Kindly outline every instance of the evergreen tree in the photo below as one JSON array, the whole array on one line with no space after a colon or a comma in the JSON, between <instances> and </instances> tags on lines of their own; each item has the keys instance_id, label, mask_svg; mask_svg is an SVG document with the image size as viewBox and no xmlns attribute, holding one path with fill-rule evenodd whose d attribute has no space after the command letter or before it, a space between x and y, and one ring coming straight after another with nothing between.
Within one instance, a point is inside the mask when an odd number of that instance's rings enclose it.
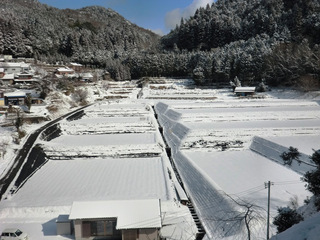
<instances>
[{"instance_id":1,"label":"evergreen tree","mask_svg":"<svg viewBox=\"0 0 320 240\"><path fill-rule=\"evenodd\" d=\"M286 230L295 224L300 223L298 222L303 221L303 217L299 214L298 215L297 211L288 207L282 207L277 209L278 213L278 214L274 219L273 224L277 226L277 230L279 234L280 233Z\"/></svg>"}]
</instances>

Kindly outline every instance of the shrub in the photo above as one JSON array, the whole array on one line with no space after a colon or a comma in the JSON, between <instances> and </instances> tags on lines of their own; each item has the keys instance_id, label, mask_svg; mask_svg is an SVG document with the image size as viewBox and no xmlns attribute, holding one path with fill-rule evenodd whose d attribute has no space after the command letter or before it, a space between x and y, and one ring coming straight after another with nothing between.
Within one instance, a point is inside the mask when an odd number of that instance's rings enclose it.
<instances>
[{"instance_id":1,"label":"shrub","mask_svg":"<svg viewBox=\"0 0 320 240\"><path fill-rule=\"evenodd\" d=\"M301 155L298 150L298 149L291 146L289 148L289 152L284 152L279 156L283 159L285 166L286 164L290 166L291 166L293 160L297 160L300 165L301 161L300 163L299 158Z\"/></svg>"},{"instance_id":2,"label":"shrub","mask_svg":"<svg viewBox=\"0 0 320 240\"><path fill-rule=\"evenodd\" d=\"M315 151L314 149L314 152L312 156L310 157L313 162L317 165L317 169L313 171L309 171L304 175L303 179L307 184L306 186L308 190L314 194L315 196L319 196L320 194L320 150Z\"/></svg>"},{"instance_id":3,"label":"shrub","mask_svg":"<svg viewBox=\"0 0 320 240\"><path fill-rule=\"evenodd\" d=\"M303 221L303 217L295 210L290 208L291 207L282 207L277 209L278 213L278 214L274 219L273 224L277 226L277 230L279 234L280 233L286 230L295 224L300 223L298 222Z\"/></svg>"},{"instance_id":4,"label":"shrub","mask_svg":"<svg viewBox=\"0 0 320 240\"><path fill-rule=\"evenodd\" d=\"M18 133L18 138L21 139L26 136L26 131L22 130L19 130Z\"/></svg>"}]
</instances>

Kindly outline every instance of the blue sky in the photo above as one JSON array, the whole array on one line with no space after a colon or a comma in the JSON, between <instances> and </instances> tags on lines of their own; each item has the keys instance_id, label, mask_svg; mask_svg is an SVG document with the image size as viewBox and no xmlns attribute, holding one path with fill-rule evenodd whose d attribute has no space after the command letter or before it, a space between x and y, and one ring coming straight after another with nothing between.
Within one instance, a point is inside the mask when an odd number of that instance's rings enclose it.
<instances>
[{"instance_id":1,"label":"blue sky","mask_svg":"<svg viewBox=\"0 0 320 240\"><path fill-rule=\"evenodd\" d=\"M166 34L180 22L181 17L187 18L194 14L195 10L201 6L205 6L209 3L210 5L214 0L38 0L41 2L57 8L66 9L64 8L76 9L88 6L97 5L113 9L128 20L144 28L152 30L160 34Z\"/></svg>"}]
</instances>

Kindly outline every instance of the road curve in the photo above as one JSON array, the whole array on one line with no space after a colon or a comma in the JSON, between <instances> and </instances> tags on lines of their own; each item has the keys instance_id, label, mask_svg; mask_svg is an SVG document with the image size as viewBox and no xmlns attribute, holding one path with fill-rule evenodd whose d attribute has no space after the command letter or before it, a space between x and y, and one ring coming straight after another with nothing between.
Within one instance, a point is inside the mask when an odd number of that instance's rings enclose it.
<instances>
[{"instance_id":1,"label":"road curve","mask_svg":"<svg viewBox=\"0 0 320 240\"><path fill-rule=\"evenodd\" d=\"M41 132L65 118L82 110L87 107L93 105L91 104L90 104L83 107L77 109L53 120L38 129L31 134L30 134L28 138L25 142L23 146L18 152L11 167L3 177L0 181L0 200L1 202L3 196L9 187L11 183L14 179L16 175L22 167L25 160L25 159L30 151L36 140Z\"/></svg>"}]
</instances>

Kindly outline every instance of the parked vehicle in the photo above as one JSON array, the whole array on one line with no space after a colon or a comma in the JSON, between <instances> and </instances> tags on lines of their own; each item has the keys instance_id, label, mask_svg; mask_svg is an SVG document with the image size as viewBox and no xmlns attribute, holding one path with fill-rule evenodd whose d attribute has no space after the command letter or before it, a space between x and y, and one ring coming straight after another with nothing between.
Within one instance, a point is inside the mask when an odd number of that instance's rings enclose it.
<instances>
[{"instance_id":1,"label":"parked vehicle","mask_svg":"<svg viewBox=\"0 0 320 240\"><path fill-rule=\"evenodd\" d=\"M27 233L25 233L20 230L16 228L8 228L3 231L0 237L0 240L27 240L29 239Z\"/></svg>"}]
</instances>

